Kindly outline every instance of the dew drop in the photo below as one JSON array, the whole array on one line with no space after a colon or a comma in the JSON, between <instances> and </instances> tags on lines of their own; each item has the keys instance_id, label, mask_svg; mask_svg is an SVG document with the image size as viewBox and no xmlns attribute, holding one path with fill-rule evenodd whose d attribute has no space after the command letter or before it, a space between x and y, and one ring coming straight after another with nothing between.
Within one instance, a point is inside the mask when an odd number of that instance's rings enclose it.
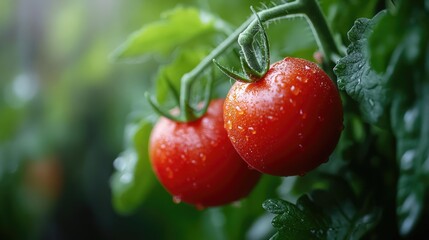
<instances>
[{"instance_id":1,"label":"dew drop","mask_svg":"<svg viewBox=\"0 0 429 240\"><path fill-rule=\"evenodd\" d=\"M300 151L303 151L304 150L304 146L302 144L298 144L298 147Z\"/></svg>"},{"instance_id":2,"label":"dew drop","mask_svg":"<svg viewBox=\"0 0 429 240\"><path fill-rule=\"evenodd\" d=\"M192 186L194 189L197 188L197 184L198 183L194 182L193 181Z\"/></svg>"},{"instance_id":3,"label":"dew drop","mask_svg":"<svg viewBox=\"0 0 429 240\"><path fill-rule=\"evenodd\" d=\"M266 117L270 120L274 119L273 118L273 116L270 116L270 115Z\"/></svg>"},{"instance_id":4,"label":"dew drop","mask_svg":"<svg viewBox=\"0 0 429 240\"><path fill-rule=\"evenodd\" d=\"M317 117L319 122L323 122L324 121L324 117L320 115Z\"/></svg>"},{"instance_id":5,"label":"dew drop","mask_svg":"<svg viewBox=\"0 0 429 240\"><path fill-rule=\"evenodd\" d=\"M172 196L174 197L172 198L174 203L177 204L181 203L182 200L180 196L174 195L176 196Z\"/></svg>"},{"instance_id":6,"label":"dew drop","mask_svg":"<svg viewBox=\"0 0 429 240\"><path fill-rule=\"evenodd\" d=\"M243 131L244 130L242 126L237 126L237 128L241 131Z\"/></svg>"},{"instance_id":7,"label":"dew drop","mask_svg":"<svg viewBox=\"0 0 429 240\"><path fill-rule=\"evenodd\" d=\"M293 95L297 96L300 92L301 90L293 85L290 87L290 89Z\"/></svg>"},{"instance_id":8,"label":"dew drop","mask_svg":"<svg viewBox=\"0 0 429 240\"><path fill-rule=\"evenodd\" d=\"M306 65L305 64L305 69L308 70L310 69L310 67Z\"/></svg>"},{"instance_id":9,"label":"dew drop","mask_svg":"<svg viewBox=\"0 0 429 240\"><path fill-rule=\"evenodd\" d=\"M255 129L252 127L248 127L248 129L252 134L256 134L257 133Z\"/></svg>"},{"instance_id":10,"label":"dew drop","mask_svg":"<svg viewBox=\"0 0 429 240\"><path fill-rule=\"evenodd\" d=\"M167 148L166 147L166 145L165 144L161 144L160 148L163 149Z\"/></svg>"},{"instance_id":11,"label":"dew drop","mask_svg":"<svg viewBox=\"0 0 429 240\"><path fill-rule=\"evenodd\" d=\"M373 100L371 99L368 100L371 107L374 107L375 104Z\"/></svg>"},{"instance_id":12,"label":"dew drop","mask_svg":"<svg viewBox=\"0 0 429 240\"><path fill-rule=\"evenodd\" d=\"M191 164L196 165L197 163L198 162L194 159L192 159L191 162Z\"/></svg>"},{"instance_id":13,"label":"dew drop","mask_svg":"<svg viewBox=\"0 0 429 240\"><path fill-rule=\"evenodd\" d=\"M184 154L181 154L180 156L182 160L185 160L186 158Z\"/></svg>"},{"instance_id":14,"label":"dew drop","mask_svg":"<svg viewBox=\"0 0 429 240\"><path fill-rule=\"evenodd\" d=\"M235 108L237 111L239 115L243 115L244 113L244 111L238 106L235 107Z\"/></svg>"},{"instance_id":15,"label":"dew drop","mask_svg":"<svg viewBox=\"0 0 429 240\"><path fill-rule=\"evenodd\" d=\"M299 132L298 135L299 138L302 139L304 138L303 133Z\"/></svg>"},{"instance_id":16,"label":"dew drop","mask_svg":"<svg viewBox=\"0 0 429 240\"><path fill-rule=\"evenodd\" d=\"M226 125L227 129L231 130L232 128L232 122L229 120L228 120Z\"/></svg>"},{"instance_id":17,"label":"dew drop","mask_svg":"<svg viewBox=\"0 0 429 240\"><path fill-rule=\"evenodd\" d=\"M296 102L291 98L289 98L289 102L291 103L293 107L296 107Z\"/></svg>"},{"instance_id":18,"label":"dew drop","mask_svg":"<svg viewBox=\"0 0 429 240\"><path fill-rule=\"evenodd\" d=\"M296 76L296 78L298 81L302 81L302 77L300 76Z\"/></svg>"}]
</instances>

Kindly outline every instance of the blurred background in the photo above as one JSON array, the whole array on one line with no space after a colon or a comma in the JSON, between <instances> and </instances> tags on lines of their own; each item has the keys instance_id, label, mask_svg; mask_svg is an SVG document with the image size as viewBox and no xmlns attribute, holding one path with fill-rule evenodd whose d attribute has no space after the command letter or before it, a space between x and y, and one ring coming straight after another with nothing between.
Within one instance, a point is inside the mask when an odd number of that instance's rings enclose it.
<instances>
[{"instance_id":1,"label":"blurred background","mask_svg":"<svg viewBox=\"0 0 429 240\"><path fill-rule=\"evenodd\" d=\"M176 6L178 1L166 0L157 1L141 0L115 1L110 0L1 0L0 8L0 239L167 239L192 238L199 239L204 225L213 226L200 220L219 215L219 208L200 212L184 204L171 204L171 197L158 185L153 188L149 197L135 213L126 216L117 214L112 207L112 198L109 183L113 170L113 162L122 150L124 127L130 112L141 104L143 94L151 85L150 80L156 72L156 66L150 61L140 64L115 63L109 60L109 54L133 32L146 23L159 19L161 12ZM179 3L217 12L234 24L239 24L249 13L248 4L229 2L228 9L223 10L226 1L195 1L187 0ZM220 231L214 231L213 239L222 238ZM223 225L222 216L214 219L218 225Z\"/></svg>"}]
</instances>

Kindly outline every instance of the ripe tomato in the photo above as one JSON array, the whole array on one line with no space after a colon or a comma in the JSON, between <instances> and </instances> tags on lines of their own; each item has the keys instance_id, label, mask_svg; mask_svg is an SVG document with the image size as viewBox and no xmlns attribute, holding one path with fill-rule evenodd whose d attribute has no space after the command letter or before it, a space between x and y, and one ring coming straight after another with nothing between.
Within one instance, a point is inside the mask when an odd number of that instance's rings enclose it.
<instances>
[{"instance_id":1,"label":"ripe tomato","mask_svg":"<svg viewBox=\"0 0 429 240\"><path fill-rule=\"evenodd\" d=\"M207 112L203 117L195 121L187 123L180 123L161 117L155 126L151 134L149 151L153 169L158 178L167 191L174 196L173 201L178 202L183 201L195 205L199 208L226 204L237 200L247 195L257 183L260 177L260 173L249 169L247 165L236 152L230 141L224 128L223 115L223 98L211 102Z\"/></svg>"},{"instance_id":2,"label":"ripe tomato","mask_svg":"<svg viewBox=\"0 0 429 240\"><path fill-rule=\"evenodd\" d=\"M260 80L254 83L248 83L236 82L230 90L224 104L224 111L225 127L232 143L240 155L250 166L263 173L281 176L301 175L327 161L338 141L343 127L342 121L343 117L341 101L339 94L334 84L323 70L313 63L303 59L293 58L285 58L271 66L266 75Z\"/></svg>"}]
</instances>

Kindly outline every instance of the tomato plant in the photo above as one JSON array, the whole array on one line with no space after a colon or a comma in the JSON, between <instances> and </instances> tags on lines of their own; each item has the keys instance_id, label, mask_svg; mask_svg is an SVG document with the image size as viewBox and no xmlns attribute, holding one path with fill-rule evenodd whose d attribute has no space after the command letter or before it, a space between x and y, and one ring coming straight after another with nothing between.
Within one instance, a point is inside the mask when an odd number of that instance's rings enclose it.
<instances>
[{"instance_id":1,"label":"tomato plant","mask_svg":"<svg viewBox=\"0 0 429 240\"><path fill-rule=\"evenodd\" d=\"M211 102L205 115L198 120L186 123L179 123L166 118L160 118L153 130L150 139L150 156L153 168L158 178L168 192L172 193L174 202L182 201L193 204L199 208L222 205L236 201L249 194L260 178L259 172L249 169L232 145L223 126L223 99L218 99Z\"/></svg>"},{"instance_id":2,"label":"tomato plant","mask_svg":"<svg viewBox=\"0 0 429 240\"><path fill-rule=\"evenodd\" d=\"M301 175L327 161L338 141L343 127L342 120L342 109L340 96L332 80L315 64L306 60L295 58L286 58L273 64L270 69L263 78L254 83L245 83L237 81L231 88L225 101L224 110L225 127L232 143L238 152L248 164L259 171L269 174L282 176Z\"/></svg>"}]
</instances>

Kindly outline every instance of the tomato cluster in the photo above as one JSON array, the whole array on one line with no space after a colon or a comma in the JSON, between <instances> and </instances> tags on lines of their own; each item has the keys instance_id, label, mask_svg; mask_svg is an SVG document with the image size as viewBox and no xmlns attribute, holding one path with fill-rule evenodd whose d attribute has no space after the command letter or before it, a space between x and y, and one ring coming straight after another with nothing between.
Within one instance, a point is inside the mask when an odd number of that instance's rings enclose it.
<instances>
[{"instance_id":1,"label":"tomato cluster","mask_svg":"<svg viewBox=\"0 0 429 240\"><path fill-rule=\"evenodd\" d=\"M182 201L202 207L222 205L239 199L247 195L257 183L261 173L281 176L302 175L327 161L338 141L343 127L342 121L343 117L341 101L337 88L327 74L315 64L306 60L295 58L285 58L271 66L262 79L253 83L236 82L230 90L225 101L220 99L212 101L206 114L198 120L187 123L180 123L161 117L153 130L150 141L150 155L154 171L165 188L173 195L176 202Z\"/></svg>"}]
</instances>

